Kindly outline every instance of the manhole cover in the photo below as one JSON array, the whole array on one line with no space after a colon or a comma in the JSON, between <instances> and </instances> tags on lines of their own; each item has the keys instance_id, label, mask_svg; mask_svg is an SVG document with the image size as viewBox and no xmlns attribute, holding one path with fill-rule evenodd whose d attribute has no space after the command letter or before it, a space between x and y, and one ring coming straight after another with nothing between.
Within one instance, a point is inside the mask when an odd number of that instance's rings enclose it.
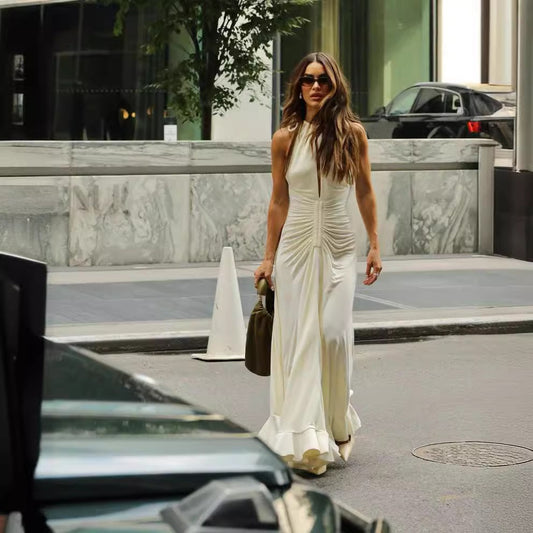
<instances>
[{"instance_id":1,"label":"manhole cover","mask_svg":"<svg viewBox=\"0 0 533 533\"><path fill-rule=\"evenodd\" d=\"M429 461L447 464L451 464L463 466L482 467L491 467L506 466L524 463L533 460L533 450L519 446L500 443L468 441L466 442L449 442L432 444L420 447L413 450L412 454L417 457Z\"/></svg>"}]
</instances>

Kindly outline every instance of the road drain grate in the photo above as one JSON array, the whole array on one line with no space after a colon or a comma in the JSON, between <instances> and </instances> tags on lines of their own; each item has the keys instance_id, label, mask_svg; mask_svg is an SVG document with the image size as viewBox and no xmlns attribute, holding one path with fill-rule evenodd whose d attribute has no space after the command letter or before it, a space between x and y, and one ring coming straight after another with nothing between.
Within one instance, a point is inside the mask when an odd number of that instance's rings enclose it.
<instances>
[{"instance_id":1,"label":"road drain grate","mask_svg":"<svg viewBox=\"0 0 533 533\"><path fill-rule=\"evenodd\" d=\"M472 441L466 441L464 442L448 442L431 444L420 447L411 452L414 456L424 460L446 464L450 464L462 466L481 467L492 467L507 466L525 463L533 460L533 450L519 446L500 443Z\"/></svg>"}]
</instances>

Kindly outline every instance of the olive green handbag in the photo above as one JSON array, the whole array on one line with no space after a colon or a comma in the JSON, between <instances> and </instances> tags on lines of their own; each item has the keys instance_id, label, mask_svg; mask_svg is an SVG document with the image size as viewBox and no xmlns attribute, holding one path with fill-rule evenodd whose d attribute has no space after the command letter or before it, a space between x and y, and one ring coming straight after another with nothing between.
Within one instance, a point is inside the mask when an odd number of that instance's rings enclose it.
<instances>
[{"instance_id":1,"label":"olive green handbag","mask_svg":"<svg viewBox=\"0 0 533 533\"><path fill-rule=\"evenodd\" d=\"M245 357L245 366L249 371L260 376L270 376L271 344L274 310L274 293L270 288L265 279L259 280L257 288L258 300L251 313L248 325L246 340ZM263 306L262 296L266 298Z\"/></svg>"}]
</instances>

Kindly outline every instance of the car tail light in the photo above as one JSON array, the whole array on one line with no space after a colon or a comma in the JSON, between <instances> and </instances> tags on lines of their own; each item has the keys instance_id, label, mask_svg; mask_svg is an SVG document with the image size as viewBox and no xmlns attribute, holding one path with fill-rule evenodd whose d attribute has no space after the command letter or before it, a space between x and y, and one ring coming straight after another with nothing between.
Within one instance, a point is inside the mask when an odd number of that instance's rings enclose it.
<instances>
[{"instance_id":1,"label":"car tail light","mask_svg":"<svg viewBox=\"0 0 533 533\"><path fill-rule=\"evenodd\" d=\"M468 131L471 133L480 133L481 131L481 123L477 121L468 121L467 123Z\"/></svg>"}]
</instances>

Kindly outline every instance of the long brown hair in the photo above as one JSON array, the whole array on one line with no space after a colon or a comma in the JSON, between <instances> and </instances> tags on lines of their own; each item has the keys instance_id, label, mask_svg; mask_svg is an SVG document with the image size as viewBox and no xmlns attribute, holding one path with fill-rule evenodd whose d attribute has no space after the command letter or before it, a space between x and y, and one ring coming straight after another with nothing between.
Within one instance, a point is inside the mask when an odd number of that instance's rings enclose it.
<instances>
[{"instance_id":1,"label":"long brown hair","mask_svg":"<svg viewBox=\"0 0 533 533\"><path fill-rule=\"evenodd\" d=\"M325 176L331 173L335 181L354 183L359 166L359 140L354 128L354 123L360 124L360 120L355 113L351 110L348 83L334 58L324 52L317 52L306 55L298 64L292 72L283 109L281 127L288 127L291 131L295 129L289 153L289 160L296 135L300 129L306 114L306 106L304 101L301 97L301 86L300 79L309 64L315 62L320 63L324 68L331 81L331 91L325 98L321 107L311 122L314 126L310 139L317 161L317 169L319 173Z\"/></svg>"}]
</instances>

